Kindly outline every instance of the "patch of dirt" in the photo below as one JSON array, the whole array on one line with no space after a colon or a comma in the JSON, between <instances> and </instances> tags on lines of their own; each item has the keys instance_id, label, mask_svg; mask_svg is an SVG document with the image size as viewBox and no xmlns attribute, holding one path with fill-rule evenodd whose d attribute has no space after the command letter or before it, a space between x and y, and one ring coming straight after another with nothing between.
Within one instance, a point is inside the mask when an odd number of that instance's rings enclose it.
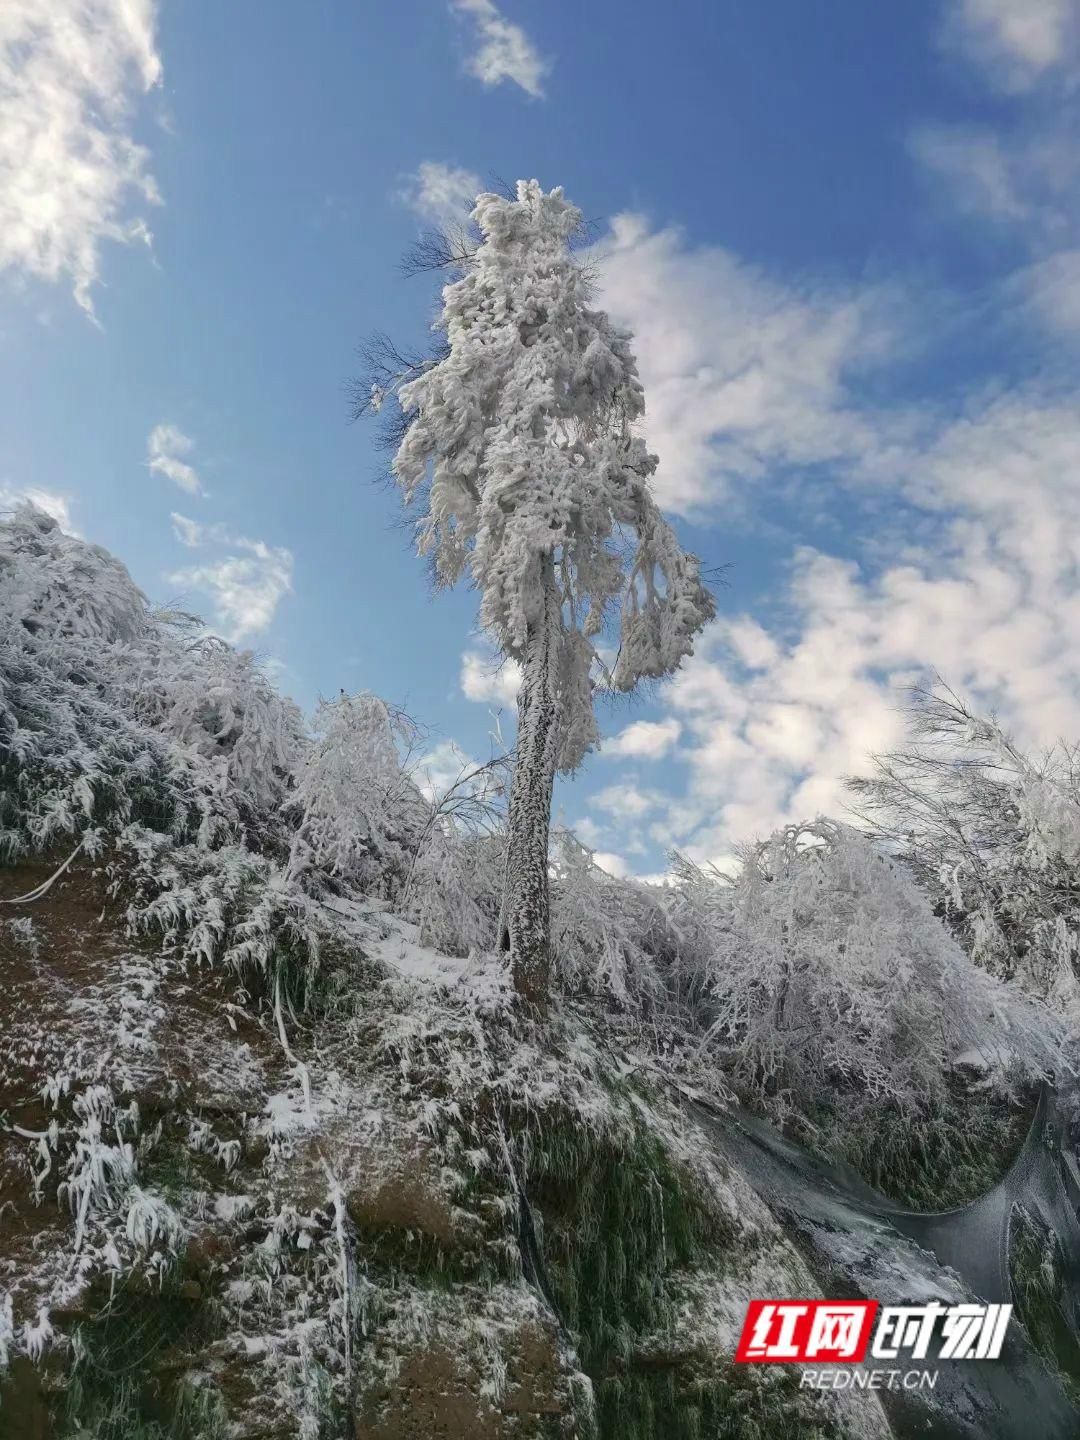
<instances>
[{"instance_id":1,"label":"patch of dirt","mask_svg":"<svg viewBox=\"0 0 1080 1440\"><path fill-rule=\"evenodd\" d=\"M527 1321L503 1350L507 1369L504 1392L497 1397L484 1395L481 1373L454 1351L435 1344L402 1356L395 1380L366 1394L355 1418L355 1440L484 1440L538 1440L558 1434L574 1435L572 1409L554 1332L539 1323Z\"/></svg>"}]
</instances>

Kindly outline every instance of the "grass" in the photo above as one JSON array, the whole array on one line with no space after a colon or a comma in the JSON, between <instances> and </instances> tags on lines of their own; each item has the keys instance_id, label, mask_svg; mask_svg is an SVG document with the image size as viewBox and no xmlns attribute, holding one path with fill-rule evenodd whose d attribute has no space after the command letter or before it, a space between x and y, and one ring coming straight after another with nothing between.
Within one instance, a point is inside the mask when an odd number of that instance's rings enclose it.
<instances>
[{"instance_id":1,"label":"grass","mask_svg":"<svg viewBox=\"0 0 1080 1440\"><path fill-rule=\"evenodd\" d=\"M177 1387L172 1414L167 1418L149 1418L145 1413L139 1386L132 1378L123 1378L108 1390L96 1385L89 1396L83 1391L77 1378L73 1377L68 1392L67 1428L61 1432L65 1440L130 1440L225 1440L229 1432L222 1401L215 1391L186 1384Z\"/></svg>"},{"instance_id":2,"label":"grass","mask_svg":"<svg viewBox=\"0 0 1080 1440\"><path fill-rule=\"evenodd\" d=\"M95 1284L89 1301L99 1307L72 1335L75 1359L63 1393L57 1434L65 1440L206 1440L218 1440L226 1434L221 1400L214 1392L190 1386L182 1377L186 1355L198 1353L219 1332L220 1324L213 1305L186 1297L176 1276L166 1276L161 1286L135 1273L114 1286L103 1279Z\"/></svg>"},{"instance_id":3,"label":"grass","mask_svg":"<svg viewBox=\"0 0 1080 1440\"><path fill-rule=\"evenodd\" d=\"M1065 1288L1060 1243L1037 1218L1018 1206L1011 1217L1009 1240L1010 1275L1017 1317L1023 1325L1034 1348L1061 1381L1074 1403L1080 1404L1080 1347L1065 1310Z\"/></svg>"},{"instance_id":4,"label":"grass","mask_svg":"<svg viewBox=\"0 0 1080 1440\"><path fill-rule=\"evenodd\" d=\"M1034 1114L1035 1102L1016 1104L955 1083L944 1095L921 1111L903 1113L876 1105L854 1115L843 1106L811 1117L820 1133L797 1137L826 1158L846 1161L869 1183L896 1202L921 1211L947 1210L967 1204L989 1190L1005 1175L1020 1150Z\"/></svg>"},{"instance_id":5,"label":"grass","mask_svg":"<svg viewBox=\"0 0 1080 1440\"><path fill-rule=\"evenodd\" d=\"M669 1284L676 1275L691 1268L722 1272L736 1238L695 1180L643 1125L625 1134L595 1135L567 1122L547 1125L526 1146L526 1186L557 1312L577 1348L580 1364L594 1384L593 1440L813 1440L833 1432L817 1418L813 1401L799 1392L792 1376L773 1375L769 1367L737 1367L721 1358L657 1357L642 1344L670 1319Z\"/></svg>"},{"instance_id":6,"label":"grass","mask_svg":"<svg viewBox=\"0 0 1080 1440\"><path fill-rule=\"evenodd\" d=\"M707 1440L829 1440L837 1431L826 1422L817 1423L809 1417L805 1395L798 1391L798 1376L779 1367L742 1367L730 1364L705 1377L683 1367L612 1377L599 1389L599 1433L603 1440Z\"/></svg>"}]
</instances>

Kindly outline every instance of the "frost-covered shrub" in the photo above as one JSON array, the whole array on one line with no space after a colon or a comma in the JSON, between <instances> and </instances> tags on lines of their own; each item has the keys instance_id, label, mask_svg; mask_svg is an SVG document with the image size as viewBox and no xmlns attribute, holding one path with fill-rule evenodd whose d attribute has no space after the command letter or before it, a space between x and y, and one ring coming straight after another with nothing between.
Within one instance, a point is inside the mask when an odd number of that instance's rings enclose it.
<instances>
[{"instance_id":1,"label":"frost-covered shrub","mask_svg":"<svg viewBox=\"0 0 1080 1440\"><path fill-rule=\"evenodd\" d=\"M605 873L594 863L591 853L567 831L556 835L552 871L552 940L560 974L569 989L598 991L635 1008L657 999L671 973L674 936L660 890L637 882L619 880Z\"/></svg>"},{"instance_id":2,"label":"frost-covered shrub","mask_svg":"<svg viewBox=\"0 0 1080 1440\"><path fill-rule=\"evenodd\" d=\"M272 860L240 844L225 845L210 851L196 844L171 847L161 845L161 837L145 832L138 836L128 830L120 839L128 849L142 855L147 863L128 877L135 891L127 909L131 930L160 936L166 948L197 964L227 963L239 971L268 969L274 958L286 949L309 972L318 962L325 921L303 890L287 884L283 871Z\"/></svg>"},{"instance_id":3,"label":"frost-covered shrub","mask_svg":"<svg viewBox=\"0 0 1080 1440\"><path fill-rule=\"evenodd\" d=\"M188 616L153 611L122 565L104 550L63 532L52 519L25 505L0 525L0 858L8 861L47 850L100 856L127 888L131 927L163 933L167 944L190 958L265 966L283 941L310 962L317 952L319 926L306 897L283 873L295 830L288 802L311 746L296 706L279 696L250 653L234 651Z\"/></svg>"},{"instance_id":4,"label":"frost-covered shrub","mask_svg":"<svg viewBox=\"0 0 1080 1440\"><path fill-rule=\"evenodd\" d=\"M116 833L135 822L179 840L209 845L253 831L265 842L306 741L297 707L277 696L250 656L202 634L191 617L154 613L122 565L104 550L63 532L51 518L25 505L0 526L0 851L9 859L104 830Z\"/></svg>"},{"instance_id":5,"label":"frost-covered shrub","mask_svg":"<svg viewBox=\"0 0 1080 1440\"><path fill-rule=\"evenodd\" d=\"M307 750L302 717L296 705L276 691L249 651L237 651L217 637L203 633L199 623L184 615L166 613L155 616L159 637L165 644L141 657L142 664L131 664L126 693L134 714L168 737L183 751L203 762L215 794L242 797L256 812L271 813L288 795L294 770L302 763Z\"/></svg>"},{"instance_id":6,"label":"frost-covered shrub","mask_svg":"<svg viewBox=\"0 0 1080 1440\"><path fill-rule=\"evenodd\" d=\"M441 764L453 756L459 769L448 782L437 786L430 768L434 755L423 757L415 768L427 800L427 813L404 886L398 897L399 910L419 926L421 943L461 958L472 953L496 948L506 869L505 813L510 759L502 753L479 765L451 745L437 752ZM501 744L498 732L492 738Z\"/></svg>"},{"instance_id":7,"label":"frost-covered shrub","mask_svg":"<svg viewBox=\"0 0 1080 1440\"><path fill-rule=\"evenodd\" d=\"M299 769L290 809L297 822L288 865L289 876L317 893L327 886L392 895L406 877L428 820L429 806L404 770L399 748L415 739L415 729L405 716L371 694L342 695L339 699L321 703L315 717L316 739Z\"/></svg>"},{"instance_id":8,"label":"frost-covered shrub","mask_svg":"<svg viewBox=\"0 0 1080 1440\"><path fill-rule=\"evenodd\" d=\"M495 949L505 861L505 846L503 836L471 831L441 817L427 832L409 880L405 910L419 925L421 943L449 955L464 957L471 953Z\"/></svg>"},{"instance_id":9,"label":"frost-covered shrub","mask_svg":"<svg viewBox=\"0 0 1080 1440\"><path fill-rule=\"evenodd\" d=\"M941 687L916 694L911 716L911 741L901 750L877 758L877 775L849 782L859 810L872 829L918 878L968 953L990 973L1013 979L1078 1025L1080 1016L1080 751L1061 744L1037 760L1022 752L995 721L974 715L955 695Z\"/></svg>"},{"instance_id":10,"label":"frost-covered shrub","mask_svg":"<svg viewBox=\"0 0 1080 1440\"><path fill-rule=\"evenodd\" d=\"M675 905L698 932L698 953L708 955L697 988L701 1051L713 1055L740 1088L778 1115L795 1108L807 1115L842 1098L849 1119L860 1107L925 1108L942 1096L953 1063L960 1057L977 1058L991 1084L1006 1091L1016 1078L1040 1076L1054 1065L1057 1053L1052 1018L1009 985L990 976L966 957L904 868L852 828L821 819L812 825L792 826L750 849L735 880L687 868Z\"/></svg>"}]
</instances>

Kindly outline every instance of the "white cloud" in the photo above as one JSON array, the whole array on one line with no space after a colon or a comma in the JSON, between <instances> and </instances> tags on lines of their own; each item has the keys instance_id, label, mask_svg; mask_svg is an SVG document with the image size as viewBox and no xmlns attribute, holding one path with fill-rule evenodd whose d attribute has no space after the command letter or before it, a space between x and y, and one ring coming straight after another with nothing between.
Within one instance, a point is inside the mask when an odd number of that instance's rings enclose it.
<instances>
[{"instance_id":1,"label":"white cloud","mask_svg":"<svg viewBox=\"0 0 1080 1440\"><path fill-rule=\"evenodd\" d=\"M908 138L908 149L913 158L939 186L942 199L950 209L974 222L988 221L1000 228L1005 227L1034 251L1046 253L1069 243L1080 227L1080 205L1076 196L1080 185L1080 145L1076 144L1070 107L1054 108L1052 123L1039 120L1010 130L935 124L918 126Z\"/></svg>"},{"instance_id":2,"label":"white cloud","mask_svg":"<svg viewBox=\"0 0 1080 1440\"><path fill-rule=\"evenodd\" d=\"M461 689L466 698L477 703L495 704L507 708L514 706L521 681L520 665L513 659L500 659L487 652L468 650L462 654L460 676Z\"/></svg>"},{"instance_id":3,"label":"white cloud","mask_svg":"<svg viewBox=\"0 0 1080 1440\"><path fill-rule=\"evenodd\" d=\"M617 215L602 258L602 298L614 319L632 330L647 398L646 435L661 459L654 486L661 504L683 514L701 513L733 498L780 466L807 466L850 459L883 442L880 432L861 414L850 390L854 377L883 360L894 335L892 298L884 290L782 285L720 247L691 247L675 228L652 231L640 216Z\"/></svg>"},{"instance_id":4,"label":"white cloud","mask_svg":"<svg viewBox=\"0 0 1080 1440\"><path fill-rule=\"evenodd\" d=\"M655 793L647 793L640 790L631 782L607 786L593 796L592 803L620 820L639 820L659 805L662 797Z\"/></svg>"},{"instance_id":5,"label":"white cloud","mask_svg":"<svg viewBox=\"0 0 1080 1440\"><path fill-rule=\"evenodd\" d=\"M616 735L603 741L602 754L609 757L650 759L655 760L663 758L678 741L681 730L679 722L672 717L659 722L639 721L632 723Z\"/></svg>"},{"instance_id":6,"label":"white cloud","mask_svg":"<svg viewBox=\"0 0 1080 1440\"><path fill-rule=\"evenodd\" d=\"M401 193L401 199L422 218L440 225L462 223L472 208L477 196L484 188L479 176L469 170L438 162L424 161L409 179Z\"/></svg>"},{"instance_id":7,"label":"white cloud","mask_svg":"<svg viewBox=\"0 0 1080 1440\"><path fill-rule=\"evenodd\" d=\"M170 424L158 424L151 432L147 441L147 463L151 472L163 475L190 495L201 495L202 487L197 472L183 457L191 453L194 442L175 426Z\"/></svg>"},{"instance_id":8,"label":"white cloud","mask_svg":"<svg viewBox=\"0 0 1080 1440\"><path fill-rule=\"evenodd\" d=\"M1002 283L994 300L1001 314L1019 301L1023 317L1057 334L1078 329L1077 315L1080 309L1075 258L1080 241L1080 85L1080 0L951 0L946 31L950 42L981 68L985 79L1017 95L1008 112L1000 111L994 125L925 124L915 128L908 139L909 154L938 186L942 201L980 233L987 225L1008 233L1009 243L1026 248L1029 262Z\"/></svg>"},{"instance_id":9,"label":"white cloud","mask_svg":"<svg viewBox=\"0 0 1080 1440\"><path fill-rule=\"evenodd\" d=\"M633 772L595 797L596 813L612 827L594 836L628 855L641 838L728 866L739 843L790 821L844 809L844 778L902 739L904 689L936 671L978 705L996 710L1022 743L1034 749L1080 732L1080 392L1067 393L1051 365L1027 387L990 382L983 394L942 394L890 408L862 383L864 374L921 338L899 317L898 292L880 286L822 287L810 281L780 283L725 251L691 245L677 232L617 216L604 266L604 304L634 332L647 396L646 435L660 456L657 488L662 504L684 514L733 513L776 538L778 506L785 526L843 505L844 554L803 546L792 554L787 583L773 587L762 613L718 618L660 699L678 726L677 759L686 765L685 793L665 796L641 788ZM910 151L970 220L1006 228L1028 259L993 290L997 312L1024 313L1059 333L1080 331L1080 155L1072 96L1050 107L1034 96L1016 108L1014 125L999 130L924 126L911 137ZM1025 65L1045 67L1047 96L1063 100L1051 44L1013 38ZM934 296L907 297L916 316L935 311Z\"/></svg>"},{"instance_id":10,"label":"white cloud","mask_svg":"<svg viewBox=\"0 0 1080 1440\"><path fill-rule=\"evenodd\" d=\"M773 635L749 617L718 620L667 690L667 703L684 728L681 750L690 764L687 793L665 807L623 806L628 816L647 820L655 844L684 846L697 859L729 854L733 846L783 823L843 808L843 775L865 771L869 754L888 749L903 736L903 688L935 670L981 705L995 708L1024 744L1034 748L1080 732L1080 486L1080 402L1064 402L1031 393L984 402L942 428L926 445L897 459L891 482L894 504L933 520L930 543L862 564L805 547L794 556L784 621ZM618 805L619 787L611 787L611 802Z\"/></svg>"},{"instance_id":11,"label":"white cloud","mask_svg":"<svg viewBox=\"0 0 1080 1440\"><path fill-rule=\"evenodd\" d=\"M161 65L155 47L155 0L5 0L0 7L0 268L54 282L66 275L79 305L92 316L91 292L100 274L100 250L104 241L150 240L144 221L130 209L131 202L158 203L159 197L148 167L148 153L130 134L133 103L160 81Z\"/></svg>"},{"instance_id":12,"label":"white cloud","mask_svg":"<svg viewBox=\"0 0 1080 1440\"><path fill-rule=\"evenodd\" d=\"M203 543L207 528L195 521L176 512L172 512L170 517L174 534L176 538L180 543L189 548L196 548Z\"/></svg>"},{"instance_id":13,"label":"white cloud","mask_svg":"<svg viewBox=\"0 0 1080 1440\"><path fill-rule=\"evenodd\" d=\"M436 801L467 774L477 768L477 762L451 740L441 742L421 758L412 774L419 788L430 801Z\"/></svg>"},{"instance_id":14,"label":"white cloud","mask_svg":"<svg viewBox=\"0 0 1080 1440\"><path fill-rule=\"evenodd\" d=\"M960 212L985 216L998 221L1023 221L1031 215L1031 205L1021 193L1022 177L1018 175L1015 157L993 131L983 128L930 124L917 127L909 137L908 147L912 157L945 185L950 204Z\"/></svg>"},{"instance_id":15,"label":"white cloud","mask_svg":"<svg viewBox=\"0 0 1080 1440\"><path fill-rule=\"evenodd\" d=\"M570 824L569 828L582 844L590 848L594 848L602 842L603 830L589 817L584 817Z\"/></svg>"},{"instance_id":16,"label":"white cloud","mask_svg":"<svg viewBox=\"0 0 1080 1440\"><path fill-rule=\"evenodd\" d=\"M1080 6L1076 0L951 0L946 11L945 42L985 69L989 77L1006 91L1017 92L1029 89L1049 73L1075 58L1080 30Z\"/></svg>"},{"instance_id":17,"label":"white cloud","mask_svg":"<svg viewBox=\"0 0 1080 1440\"><path fill-rule=\"evenodd\" d=\"M476 47L467 64L467 69L486 86L494 86L505 80L513 82L529 94L538 98L544 95L543 83L550 70L550 64L539 53L533 43L521 27L508 21L492 0L450 0L452 8L470 19L474 27Z\"/></svg>"},{"instance_id":18,"label":"white cloud","mask_svg":"<svg viewBox=\"0 0 1080 1440\"><path fill-rule=\"evenodd\" d=\"M0 512L12 510L21 503L29 502L54 519L64 531L75 535L79 533L73 524L70 507L70 498L57 492L31 487L20 488L0 483Z\"/></svg>"},{"instance_id":19,"label":"white cloud","mask_svg":"<svg viewBox=\"0 0 1080 1440\"><path fill-rule=\"evenodd\" d=\"M955 400L950 421L939 402L892 411L859 393L858 371L879 363L896 332L889 292L780 284L721 250L692 247L670 228L652 232L635 216L618 217L604 275L604 300L618 320L635 330L648 403L645 431L662 458L657 487L663 504L683 512L741 509L759 527L794 493L816 500L818 486L846 512L845 557L804 546L793 554L788 584L773 593L770 617L742 615L718 620L662 696L667 720L630 726L606 746L607 754L637 762L675 746L688 771L685 794L667 797L640 787L634 773L594 797L595 813L618 823L620 851L641 839L728 864L736 845L777 825L845 806L843 778L901 739L903 689L935 670L979 704L995 707L1024 743L1036 746L1080 733L1080 404L1049 387ZM1068 232L1065 178L1075 161L1068 146L1031 137L1002 149L1000 171L985 165L979 209L1014 224L1039 227L1040 244ZM1059 329L1076 326L1080 303L1080 262L1071 248L1043 254L1010 281L1015 296ZM931 134L942 154L955 137Z\"/></svg>"},{"instance_id":20,"label":"white cloud","mask_svg":"<svg viewBox=\"0 0 1080 1440\"><path fill-rule=\"evenodd\" d=\"M269 547L265 542L232 535L224 526L203 526L176 513L171 516L176 539L189 548L215 546L239 552L172 572L168 577L170 583L205 591L212 600L215 621L225 638L235 644L266 629L272 621L282 598L292 591L293 555L286 547Z\"/></svg>"},{"instance_id":21,"label":"white cloud","mask_svg":"<svg viewBox=\"0 0 1080 1440\"><path fill-rule=\"evenodd\" d=\"M630 869L628 862L620 855L611 852L595 851L592 856L593 862L606 873L617 879L625 878L629 873Z\"/></svg>"},{"instance_id":22,"label":"white cloud","mask_svg":"<svg viewBox=\"0 0 1080 1440\"><path fill-rule=\"evenodd\" d=\"M1035 263L1017 277L1017 287L1043 325L1048 329L1064 332L1080 331L1080 247L1061 251Z\"/></svg>"}]
</instances>

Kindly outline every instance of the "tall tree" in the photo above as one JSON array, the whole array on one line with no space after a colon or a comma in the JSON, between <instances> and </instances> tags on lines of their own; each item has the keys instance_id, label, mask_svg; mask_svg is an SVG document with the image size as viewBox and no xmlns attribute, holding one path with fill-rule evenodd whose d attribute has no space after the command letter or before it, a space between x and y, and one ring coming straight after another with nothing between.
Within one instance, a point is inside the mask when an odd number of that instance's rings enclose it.
<instances>
[{"instance_id":1,"label":"tall tree","mask_svg":"<svg viewBox=\"0 0 1080 1440\"><path fill-rule=\"evenodd\" d=\"M574 769L599 739L592 701L595 674L616 690L629 691L644 677L666 677L691 652L694 637L715 612L696 557L683 551L649 491L658 462L634 427L644 413L644 396L629 338L590 304L589 275L570 247L582 217L557 188L545 193L536 181L521 181L514 198L484 193L472 213L480 243L459 259L459 277L444 287L438 328L443 342L435 359L386 378L399 402L403 424L392 468L408 503L419 503L418 550L431 556L438 583L450 586L468 571L480 593L480 622L502 653L521 663L516 763L511 788L501 946L509 952L516 988L529 999L543 1000L550 982L548 842L554 776ZM600 661L595 642L618 619L618 655L610 670Z\"/></svg>"}]
</instances>

